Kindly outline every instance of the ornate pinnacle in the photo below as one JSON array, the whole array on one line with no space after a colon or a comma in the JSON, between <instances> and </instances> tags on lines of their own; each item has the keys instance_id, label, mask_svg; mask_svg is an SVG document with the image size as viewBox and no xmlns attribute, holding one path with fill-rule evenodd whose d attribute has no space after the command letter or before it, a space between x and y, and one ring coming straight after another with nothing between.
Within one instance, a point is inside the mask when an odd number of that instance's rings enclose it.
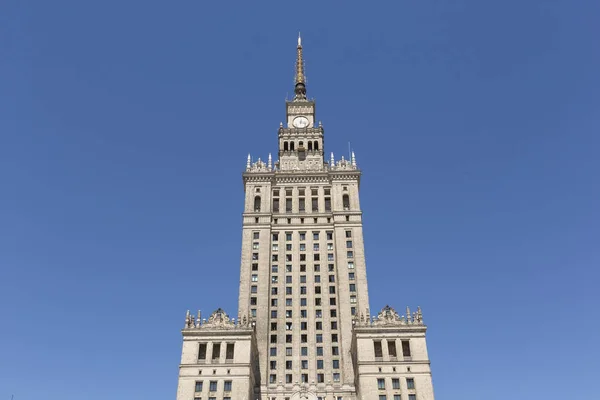
<instances>
[{"instance_id":1,"label":"ornate pinnacle","mask_svg":"<svg viewBox=\"0 0 600 400\"><path fill-rule=\"evenodd\" d=\"M330 167L333 167L335 165L334 154L335 153L331 152L330 161Z\"/></svg>"},{"instance_id":2,"label":"ornate pinnacle","mask_svg":"<svg viewBox=\"0 0 600 400\"><path fill-rule=\"evenodd\" d=\"M246 167L248 171L251 167L251 156L252 155L248 154Z\"/></svg>"},{"instance_id":3,"label":"ornate pinnacle","mask_svg":"<svg viewBox=\"0 0 600 400\"><path fill-rule=\"evenodd\" d=\"M295 100L302 100L306 99L306 93L304 69L303 53L300 34L299 35L298 39L297 52L296 68L295 83Z\"/></svg>"},{"instance_id":4,"label":"ornate pinnacle","mask_svg":"<svg viewBox=\"0 0 600 400\"><path fill-rule=\"evenodd\" d=\"M268 155L268 164L267 166L269 170L272 169L272 157L270 152Z\"/></svg>"},{"instance_id":5,"label":"ornate pinnacle","mask_svg":"<svg viewBox=\"0 0 600 400\"><path fill-rule=\"evenodd\" d=\"M356 161L355 154L352 150L351 155L351 165L354 167L356 167Z\"/></svg>"}]
</instances>

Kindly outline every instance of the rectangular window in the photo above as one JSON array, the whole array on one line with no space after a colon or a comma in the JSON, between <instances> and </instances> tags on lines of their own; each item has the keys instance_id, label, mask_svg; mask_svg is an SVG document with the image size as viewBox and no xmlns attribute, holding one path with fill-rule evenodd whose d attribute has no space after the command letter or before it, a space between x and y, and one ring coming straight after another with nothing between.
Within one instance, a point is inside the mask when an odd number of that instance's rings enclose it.
<instances>
[{"instance_id":1,"label":"rectangular window","mask_svg":"<svg viewBox=\"0 0 600 400\"><path fill-rule=\"evenodd\" d=\"M352 303L356 303L357 301L357 300L356 296L352 295L350 298L350 302Z\"/></svg>"},{"instance_id":2,"label":"rectangular window","mask_svg":"<svg viewBox=\"0 0 600 400\"><path fill-rule=\"evenodd\" d=\"M351 251L347 251L347 258L352 259L353 257L353 252Z\"/></svg>"},{"instance_id":3,"label":"rectangular window","mask_svg":"<svg viewBox=\"0 0 600 400\"><path fill-rule=\"evenodd\" d=\"M330 286L329 289L329 294L335 294L335 286Z\"/></svg>"},{"instance_id":4,"label":"rectangular window","mask_svg":"<svg viewBox=\"0 0 600 400\"><path fill-rule=\"evenodd\" d=\"M301 356L307 356L308 354L308 348L306 347L301 347Z\"/></svg>"},{"instance_id":5,"label":"rectangular window","mask_svg":"<svg viewBox=\"0 0 600 400\"><path fill-rule=\"evenodd\" d=\"M278 260L278 256L277 254L273 254L272 256L272 260L273 262L277 262Z\"/></svg>"},{"instance_id":6,"label":"rectangular window","mask_svg":"<svg viewBox=\"0 0 600 400\"><path fill-rule=\"evenodd\" d=\"M224 391L226 392L230 392L232 389L232 381L225 381L224 384Z\"/></svg>"},{"instance_id":7,"label":"rectangular window","mask_svg":"<svg viewBox=\"0 0 600 400\"><path fill-rule=\"evenodd\" d=\"M317 359L317 369L322 369L324 368L324 364L323 360L319 359L318 361Z\"/></svg>"},{"instance_id":8,"label":"rectangular window","mask_svg":"<svg viewBox=\"0 0 600 400\"><path fill-rule=\"evenodd\" d=\"M313 246L313 251L319 251L319 243L314 243Z\"/></svg>"},{"instance_id":9,"label":"rectangular window","mask_svg":"<svg viewBox=\"0 0 600 400\"><path fill-rule=\"evenodd\" d=\"M292 287L286 287L286 295L292 295Z\"/></svg>"},{"instance_id":10,"label":"rectangular window","mask_svg":"<svg viewBox=\"0 0 600 400\"><path fill-rule=\"evenodd\" d=\"M354 262L348 262L348 269L354 269Z\"/></svg>"},{"instance_id":11,"label":"rectangular window","mask_svg":"<svg viewBox=\"0 0 600 400\"><path fill-rule=\"evenodd\" d=\"M403 356L405 357L409 357L411 356L410 343L408 340L402 340L402 348Z\"/></svg>"},{"instance_id":12,"label":"rectangular window","mask_svg":"<svg viewBox=\"0 0 600 400\"><path fill-rule=\"evenodd\" d=\"M303 198L299 198L299 211L301 212L305 212L305 199Z\"/></svg>"},{"instance_id":13,"label":"rectangular window","mask_svg":"<svg viewBox=\"0 0 600 400\"><path fill-rule=\"evenodd\" d=\"M217 390L217 381L210 381L209 386L209 391L212 392L216 392Z\"/></svg>"},{"instance_id":14,"label":"rectangular window","mask_svg":"<svg viewBox=\"0 0 600 400\"><path fill-rule=\"evenodd\" d=\"M335 297L331 297L329 302L330 304L330 306L335 306L336 304L336 299Z\"/></svg>"},{"instance_id":15,"label":"rectangular window","mask_svg":"<svg viewBox=\"0 0 600 400\"><path fill-rule=\"evenodd\" d=\"M306 238L306 233L304 232L300 232L299 235L300 237L300 241L304 241Z\"/></svg>"},{"instance_id":16,"label":"rectangular window","mask_svg":"<svg viewBox=\"0 0 600 400\"><path fill-rule=\"evenodd\" d=\"M352 236L352 232L350 230L346 230L348 231L345 231L345 237L347 238L351 238Z\"/></svg>"},{"instance_id":17,"label":"rectangular window","mask_svg":"<svg viewBox=\"0 0 600 400\"><path fill-rule=\"evenodd\" d=\"M276 310L272 310L271 313L271 318L277 318L277 312Z\"/></svg>"},{"instance_id":18,"label":"rectangular window","mask_svg":"<svg viewBox=\"0 0 600 400\"><path fill-rule=\"evenodd\" d=\"M381 358L382 356L382 345L381 341L374 341L374 353L376 358Z\"/></svg>"},{"instance_id":19,"label":"rectangular window","mask_svg":"<svg viewBox=\"0 0 600 400\"><path fill-rule=\"evenodd\" d=\"M317 346L316 351L317 356L323 356L323 347L318 347Z\"/></svg>"},{"instance_id":20,"label":"rectangular window","mask_svg":"<svg viewBox=\"0 0 600 400\"><path fill-rule=\"evenodd\" d=\"M251 297L250 301L250 305L257 305L257 298L255 297Z\"/></svg>"},{"instance_id":21,"label":"rectangular window","mask_svg":"<svg viewBox=\"0 0 600 400\"><path fill-rule=\"evenodd\" d=\"M300 311L301 313L301 318L307 318L307 310L304 309ZM306 302L306 299L302 299L305 301L303 302ZM307 304L303 304L305 305Z\"/></svg>"},{"instance_id":22,"label":"rectangular window","mask_svg":"<svg viewBox=\"0 0 600 400\"><path fill-rule=\"evenodd\" d=\"M331 329L333 330L337 330L337 321L331 321Z\"/></svg>"},{"instance_id":23,"label":"rectangular window","mask_svg":"<svg viewBox=\"0 0 600 400\"><path fill-rule=\"evenodd\" d=\"M273 233L272 236L272 241L278 241L278 235L279 237L278 233Z\"/></svg>"},{"instance_id":24,"label":"rectangular window","mask_svg":"<svg viewBox=\"0 0 600 400\"><path fill-rule=\"evenodd\" d=\"M292 249L292 244L286 244L286 251L291 251Z\"/></svg>"},{"instance_id":25,"label":"rectangular window","mask_svg":"<svg viewBox=\"0 0 600 400\"><path fill-rule=\"evenodd\" d=\"M320 261L320 254L314 254L313 256L313 260L316 261Z\"/></svg>"},{"instance_id":26,"label":"rectangular window","mask_svg":"<svg viewBox=\"0 0 600 400\"><path fill-rule=\"evenodd\" d=\"M387 400L387 399L386 395L379 395L378 399L381 400Z\"/></svg>"},{"instance_id":27,"label":"rectangular window","mask_svg":"<svg viewBox=\"0 0 600 400\"><path fill-rule=\"evenodd\" d=\"M201 392L203 389L203 381L196 381L195 384L195 392Z\"/></svg>"},{"instance_id":28,"label":"rectangular window","mask_svg":"<svg viewBox=\"0 0 600 400\"><path fill-rule=\"evenodd\" d=\"M334 360L333 359L332 364L333 369L339 369L339 360Z\"/></svg>"},{"instance_id":29,"label":"rectangular window","mask_svg":"<svg viewBox=\"0 0 600 400\"><path fill-rule=\"evenodd\" d=\"M270 374L269 379L269 383L274 384L276 383L277 377L276 379L276 374Z\"/></svg>"},{"instance_id":30,"label":"rectangular window","mask_svg":"<svg viewBox=\"0 0 600 400\"><path fill-rule=\"evenodd\" d=\"M400 382L399 378L393 378L392 381L392 388L397 390L400 389Z\"/></svg>"},{"instance_id":31,"label":"rectangular window","mask_svg":"<svg viewBox=\"0 0 600 400\"><path fill-rule=\"evenodd\" d=\"M339 347L335 346L332 346L332 355L337 356L335 355L339 355Z\"/></svg>"},{"instance_id":32,"label":"rectangular window","mask_svg":"<svg viewBox=\"0 0 600 400\"><path fill-rule=\"evenodd\" d=\"M255 309L251 309L251 317L255 318L257 315L257 310Z\"/></svg>"},{"instance_id":33,"label":"rectangular window","mask_svg":"<svg viewBox=\"0 0 600 400\"><path fill-rule=\"evenodd\" d=\"M401 400L401 395L399 394L394 394L393 396L393 400Z\"/></svg>"},{"instance_id":34,"label":"rectangular window","mask_svg":"<svg viewBox=\"0 0 600 400\"><path fill-rule=\"evenodd\" d=\"M327 245L327 249L328 251L332 251L333 249L333 245L332 243L328 243Z\"/></svg>"},{"instance_id":35,"label":"rectangular window","mask_svg":"<svg viewBox=\"0 0 600 400\"><path fill-rule=\"evenodd\" d=\"M291 284L292 282L292 276L286 276L286 282L287 284Z\"/></svg>"},{"instance_id":36,"label":"rectangular window","mask_svg":"<svg viewBox=\"0 0 600 400\"><path fill-rule=\"evenodd\" d=\"M286 261L288 262L292 262L292 255L290 254L286 254Z\"/></svg>"},{"instance_id":37,"label":"rectangular window","mask_svg":"<svg viewBox=\"0 0 600 400\"><path fill-rule=\"evenodd\" d=\"M333 381L336 382L340 382L340 373L333 373ZM338 400L343 400L341 396L338 396Z\"/></svg>"},{"instance_id":38,"label":"rectangular window","mask_svg":"<svg viewBox=\"0 0 600 400\"><path fill-rule=\"evenodd\" d=\"M253 232L253 239L259 239L260 232Z\"/></svg>"},{"instance_id":39,"label":"rectangular window","mask_svg":"<svg viewBox=\"0 0 600 400\"><path fill-rule=\"evenodd\" d=\"M272 283L274 283L274 284L278 283L278 277L279 276L273 275L271 279L272 279Z\"/></svg>"},{"instance_id":40,"label":"rectangular window","mask_svg":"<svg viewBox=\"0 0 600 400\"><path fill-rule=\"evenodd\" d=\"M235 344L233 343L227 343L226 352L226 359L229 360L233 360L234 356L234 350Z\"/></svg>"},{"instance_id":41,"label":"rectangular window","mask_svg":"<svg viewBox=\"0 0 600 400\"><path fill-rule=\"evenodd\" d=\"M337 343L338 341L338 336L337 334L333 334L332 333L331 338L332 343Z\"/></svg>"},{"instance_id":42,"label":"rectangular window","mask_svg":"<svg viewBox=\"0 0 600 400\"><path fill-rule=\"evenodd\" d=\"M207 345L206 343L200 343L199 346L198 358L199 360L203 360L206 359Z\"/></svg>"},{"instance_id":43,"label":"rectangular window","mask_svg":"<svg viewBox=\"0 0 600 400\"><path fill-rule=\"evenodd\" d=\"M279 211L279 200L278 198L274 198L273 201L273 211L274 213L278 213Z\"/></svg>"},{"instance_id":44,"label":"rectangular window","mask_svg":"<svg viewBox=\"0 0 600 400\"><path fill-rule=\"evenodd\" d=\"M349 284L349 291L352 292L356 292L356 285L354 284Z\"/></svg>"},{"instance_id":45,"label":"rectangular window","mask_svg":"<svg viewBox=\"0 0 600 400\"><path fill-rule=\"evenodd\" d=\"M277 336L276 334L272 334L270 337L270 343L272 344L276 344L277 342Z\"/></svg>"},{"instance_id":46,"label":"rectangular window","mask_svg":"<svg viewBox=\"0 0 600 400\"><path fill-rule=\"evenodd\" d=\"M273 295L277 295L278 293L278 288L276 287L272 287L271 290L271 294Z\"/></svg>"},{"instance_id":47,"label":"rectangular window","mask_svg":"<svg viewBox=\"0 0 600 400\"><path fill-rule=\"evenodd\" d=\"M292 347L286 347L286 356L292 356Z\"/></svg>"},{"instance_id":48,"label":"rectangular window","mask_svg":"<svg viewBox=\"0 0 600 400\"><path fill-rule=\"evenodd\" d=\"M301 343L307 343L308 341L307 335L306 334L302 334L301 337Z\"/></svg>"},{"instance_id":49,"label":"rectangular window","mask_svg":"<svg viewBox=\"0 0 600 400\"><path fill-rule=\"evenodd\" d=\"M346 241L346 248L352 248L353 245L351 240L347 240L349 241Z\"/></svg>"},{"instance_id":50,"label":"rectangular window","mask_svg":"<svg viewBox=\"0 0 600 400\"><path fill-rule=\"evenodd\" d=\"M259 250L259 244L258 242L254 242L253 245L253 250Z\"/></svg>"},{"instance_id":51,"label":"rectangular window","mask_svg":"<svg viewBox=\"0 0 600 400\"><path fill-rule=\"evenodd\" d=\"M272 322L271 325L271 331L276 331L277 329L277 324L276 322Z\"/></svg>"},{"instance_id":52,"label":"rectangular window","mask_svg":"<svg viewBox=\"0 0 600 400\"><path fill-rule=\"evenodd\" d=\"M327 233L326 231L326 237L328 241L333 240L333 233L332 231L328 231Z\"/></svg>"},{"instance_id":53,"label":"rectangular window","mask_svg":"<svg viewBox=\"0 0 600 400\"><path fill-rule=\"evenodd\" d=\"M325 199L325 210L326 212L330 212L331 210L331 198L327 197Z\"/></svg>"},{"instance_id":54,"label":"rectangular window","mask_svg":"<svg viewBox=\"0 0 600 400\"><path fill-rule=\"evenodd\" d=\"M301 296L303 294L307 294L307 291L306 286L301 286L300 288L300 292Z\"/></svg>"},{"instance_id":55,"label":"rectangular window","mask_svg":"<svg viewBox=\"0 0 600 400\"><path fill-rule=\"evenodd\" d=\"M286 233L286 241L291 241L292 239L292 233Z\"/></svg>"},{"instance_id":56,"label":"rectangular window","mask_svg":"<svg viewBox=\"0 0 600 400\"><path fill-rule=\"evenodd\" d=\"M315 264L314 267L314 272L320 272L320 264Z\"/></svg>"},{"instance_id":57,"label":"rectangular window","mask_svg":"<svg viewBox=\"0 0 600 400\"><path fill-rule=\"evenodd\" d=\"M300 278L300 283L306 283L306 275L301 275Z\"/></svg>"},{"instance_id":58,"label":"rectangular window","mask_svg":"<svg viewBox=\"0 0 600 400\"><path fill-rule=\"evenodd\" d=\"M355 280L355 273L353 272L349 273L348 276L349 280Z\"/></svg>"},{"instance_id":59,"label":"rectangular window","mask_svg":"<svg viewBox=\"0 0 600 400\"><path fill-rule=\"evenodd\" d=\"M334 257L333 253L328 253L328 261L334 261Z\"/></svg>"},{"instance_id":60,"label":"rectangular window","mask_svg":"<svg viewBox=\"0 0 600 400\"><path fill-rule=\"evenodd\" d=\"M414 394L409 394L408 396L408 400L416 400L416 395Z\"/></svg>"},{"instance_id":61,"label":"rectangular window","mask_svg":"<svg viewBox=\"0 0 600 400\"><path fill-rule=\"evenodd\" d=\"M292 362L293 361L289 360L287 361L286 362L286 369L291 370L292 368Z\"/></svg>"},{"instance_id":62,"label":"rectangular window","mask_svg":"<svg viewBox=\"0 0 600 400\"><path fill-rule=\"evenodd\" d=\"M305 243L301 243L300 246L300 251L305 251L306 249L306 245Z\"/></svg>"},{"instance_id":63,"label":"rectangular window","mask_svg":"<svg viewBox=\"0 0 600 400\"><path fill-rule=\"evenodd\" d=\"M277 348L275 347L271 347L270 350L270 356L276 356L277 354Z\"/></svg>"},{"instance_id":64,"label":"rectangular window","mask_svg":"<svg viewBox=\"0 0 600 400\"><path fill-rule=\"evenodd\" d=\"M385 390L385 379L381 378L378 378L377 381L378 389L381 390Z\"/></svg>"},{"instance_id":65,"label":"rectangular window","mask_svg":"<svg viewBox=\"0 0 600 400\"><path fill-rule=\"evenodd\" d=\"M258 260L259 255L257 254L259 253L252 253L252 260Z\"/></svg>"},{"instance_id":66,"label":"rectangular window","mask_svg":"<svg viewBox=\"0 0 600 400\"><path fill-rule=\"evenodd\" d=\"M292 374L286 374L286 383L292 383L293 379L292 376Z\"/></svg>"},{"instance_id":67,"label":"rectangular window","mask_svg":"<svg viewBox=\"0 0 600 400\"><path fill-rule=\"evenodd\" d=\"M252 271L258 271L258 263L252 263Z\"/></svg>"},{"instance_id":68,"label":"rectangular window","mask_svg":"<svg viewBox=\"0 0 600 400\"><path fill-rule=\"evenodd\" d=\"M319 232L313 232L313 240L319 240Z\"/></svg>"},{"instance_id":69,"label":"rectangular window","mask_svg":"<svg viewBox=\"0 0 600 400\"><path fill-rule=\"evenodd\" d=\"M312 204L312 211L314 212L318 212L318 198L312 198L311 202Z\"/></svg>"},{"instance_id":70,"label":"rectangular window","mask_svg":"<svg viewBox=\"0 0 600 400\"><path fill-rule=\"evenodd\" d=\"M320 383L324 383L324 375L323 373L319 373L318 375L317 373L317 382Z\"/></svg>"},{"instance_id":71,"label":"rectangular window","mask_svg":"<svg viewBox=\"0 0 600 400\"><path fill-rule=\"evenodd\" d=\"M214 343L213 345L212 360L218 360L220 356L220 350L221 346L220 343Z\"/></svg>"},{"instance_id":72,"label":"rectangular window","mask_svg":"<svg viewBox=\"0 0 600 400\"><path fill-rule=\"evenodd\" d=\"M407 378L406 380L407 384L407 388L410 389L415 389L415 387L414 378Z\"/></svg>"},{"instance_id":73,"label":"rectangular window","mask_svg":"<svg viewBox=\"0 0 600 400\"><path fill-rule=\"evenodd\" d=\"M321 343L323 342L323 338L322 334L316 334L316 343Z\"/></svg>"},{"instance_id":74,"label":"rectangular window","mask_svg":"<svg viewBox=\"0 0 600 400\"><path fill-rule=\"evenodd\" d=\"M252 285L251 288L251 292L252 294L256 294L257 292L257 287L256 285Z\"/></svg>"}]
</instances>

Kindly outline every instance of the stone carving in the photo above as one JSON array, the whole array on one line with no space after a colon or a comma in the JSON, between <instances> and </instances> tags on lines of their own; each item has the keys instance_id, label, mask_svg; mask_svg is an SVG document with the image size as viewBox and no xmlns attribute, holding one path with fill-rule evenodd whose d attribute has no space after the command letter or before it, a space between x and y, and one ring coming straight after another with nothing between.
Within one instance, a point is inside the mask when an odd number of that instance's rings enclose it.
<instances>
[{"instance_id":1,"label":"stone carving","mask_svg":"<svg viewBox=\"0 0 600 400\"><path fill-rule=\"evenodd\" d=\"M419 306L416 312L411 313L409 306L406 310L406 316L400 316L393 308L387 305L379 312L379 314L371 319L368 308L366 311L367 315L366 319L362 313L360 315L357 319L357 325L362 326L387 326L410 325L424 325L421 308Z\"/></svg>"},{"instance_id":2,"label":"stone carving","mask_svg":"<svg viewBox=\"0 0 600 400\"><path fill-rule=\"evenodd\" d=\"M234 318L230 318L225 311L219 308L213 312L208 319L202 319L201 311L198 311L197 317L191 316L189 309L186 313L184 329L238 329L236 328L246 329L251 325L246 315L242 317L238 316L237 322Z\"/></svg>"},{"instance_id":3,"label":"stone carving","mask_svg":"<svg viewBox=\"0 0 600 400\"><path fill-rule=\"evenodd\" d=\"M400 323L401 319L397 312L393 308L388 305L386 305L377 316L373 321L373 325L395 325Z\"/></svg>"},{"instance_id":4,"label":"stone carving","mask_svg":"<svg viewBox=\"0 0 600 400\"><path fill-rule=\"evenodd\" d=\"M226 313L220 307L216 311L214 311L203 326L205 328L232 328L236 326Z\"/></svg>"}]
</instances>

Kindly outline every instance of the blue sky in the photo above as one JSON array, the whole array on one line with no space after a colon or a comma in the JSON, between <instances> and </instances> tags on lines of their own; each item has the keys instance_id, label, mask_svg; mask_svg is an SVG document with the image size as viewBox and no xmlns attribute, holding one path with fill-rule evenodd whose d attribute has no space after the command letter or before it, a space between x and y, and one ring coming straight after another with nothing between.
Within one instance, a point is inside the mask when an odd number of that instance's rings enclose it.
<instances>
[{"instance_id":1,"label":"blue sky","mask_svg":"<svg viewBox=\"0 0 600 400\"><path fill-rule=\"evenodd\" d=\"M51 399L174 399L185 309L202 309L206 314L219 306L236 314L243 192L241 176L248 152L259 158L276 152L276 130L284 115L284 98L292 93L296 35L302 30L309 94L317 100L317 113L326 130L326 151L346 155L349 141L364 172L361 189L371 307L423 307L437 399L491 400L511 398L586 399L597 397L594 383L600 367L598 307L600 217L599 213L600 51L599 1L481 1L312 2L105 1L97 2L4 0L0 6L0 325L0 399L24 400L42 396Z\"/></svg>"}]
</instances>

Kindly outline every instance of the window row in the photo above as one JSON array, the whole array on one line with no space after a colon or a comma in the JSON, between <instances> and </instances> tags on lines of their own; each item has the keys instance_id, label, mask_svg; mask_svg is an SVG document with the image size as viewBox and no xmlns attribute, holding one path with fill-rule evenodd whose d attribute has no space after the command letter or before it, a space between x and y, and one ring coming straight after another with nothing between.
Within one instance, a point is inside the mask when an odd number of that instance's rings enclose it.
<instances>
[{"instance_id":1,"label":"window row","mask_svg":"<svg viewBox=\"0 0 600 400\"><path fill-rule=\"evenodd\" d=\"M325 374L321 373L316 373L316 383L325 383ZM277 374L269 374L269 383L274 384L278 383L277 378ZM293 374L285 374L285 383L289 384L293 383ZM333 372L332 377L334 382L340 382L340 373ZM301 374L301 383L308 383L309 379L308 374ZM337 398L340 400L343 398L339 397Z\"/></svg>"},{"instance_id":2,"label":"window row","mask_svg":"<svg viewBox=\"0 0 600 400\"><path fill-rule=\"evenodd\" d=\"M219 384L220 381L212 380L210 381L209 382L208 391L211 392L217 392L220 385ZM223 382L223 391L226 392L231 392L232 390L232 380L228 380ZM203 391L205 384L204 386L204 381L196 381L195 384L195 392L198 393Z\"/></svg>"},{"instance_id":3,"label":"window row","mask_svg":"<svg viewBox=\"0 0 600 400\"><path fill-rule=\"evenodd\" d=\"M304 145L304 141L299 141L298 144L298 151L306 151L304 150L313 151L319 151L319 141L314 140L316 141L307 141L307 146L305 149ZM283 144L283 151L295 151L295 142L293 141L284 141Z\"/></svg>"},{"instance_id":4,"label":"window row","mask_svg":"<svg viewBox=\"0 0 600 400\"><path fill-rule=\"evenodd\" d=\"M221 351L222 347L220 342L213 342L212 347L212 353L210 359L213 361L218 361L221 356ZM225 361L233 361L234 355L235 343L226 343L225 352ZM207 358L208 343L199 343L198 360L206 360Z\"/></svg>"},{"instance_id":5,"label":"window row","mask_svg":"<svg viewBox=\"0 0 600 400\"><path fill-rule=\"evenodd\" d=\"M385 378L378 378L377 381L377 385L379 390L385 390L386 388L386 382ZM398 378L393 378L391 379L392 385L392 389L396 390L400 390L400 379ZM415 389L415 383L414 378L406 378L406 382L408 390L409 389Z\"/></svg>"},{"instance_id":6,"label":"window row","mask_svg":"<svg viewBox=\"0 0 600 400\"><path fill-rule=\"evenodd\" d=\"M334 358L331 362L332 369L340 369L340 360ZM324 369L324 359L316 359L316 369L321 370L319 369ZM300 365L301 369L309 369L309 360L301 360ZM293 370L293 361L287 360L285 363L285 370ZM277 370L277 361L273 359L270 363L270 370Z\"/></svg>"},{"instance_id":7,"label":"window row","mask_svg":"<svg viewBox=\"0 0 600 400\"><path fill-rule=\"evenodd\" d=\"M275 242L279 241L280 232L272 232L272 241ZM292 241L293 236L293 232L285 232L285 241ZM315 230L312 234L313 240L319 240L321 232ZM326 240L333 240L333 231L326 231ZM298 232L300 241L306 241L306 232ZM352 230L345 230L345 238L352 238ZM254 232L253 239L259 239L259 232Z\"/></svg>"},{"instance_id":8,"label":"window row","mask_svg":"<svg viewBox=\"0 0 600 400\"><path fill-rule=\"evenodd\" d=\"M308 356L309 352L307 346L302 346L300 349L300 356ZM324 356L324 348L321 346L316 346L316 356ZM340 355L338 346L331 346L331 352L332 356L336 356ZM293 347L286 347L285 352L285 356L293 356ZM277 355L277 350L273 346L270 350L270 355L275 356ZM271 363L272 369L276 369L276 362L274 359Z\"/></svg>"},{"instance_id":9,"label":"window row","mask_svg":"<svg viewBox=\"0 0 600 400\"><path fill-rule=\"evenodd\" d=\"M411 349L409 340L401 340L402 354L403 357L411 357ZM374 340L373 345L374 343L374 353L376 358L379 358L383 357L383 353L382 342L381 340ZM388 354L391 357L397 357L396 342L395 340L387 340L387 344Z\"/></svg>"},{"instance_id":10,"label":"window row","mask_svg":"<svg viewBox=\"0 0 600 400\"><path fill-rule=\"evenodd\" d=\"M318 333L320 334L315 334L315 339L316 343L323 343L323 334ZM300 337L300 342L303 343L308 343L308 335L306 334L301 334ZM338 343L338 334L333 333L335 334L331 334L331 342L334 343ZM271 347L270 350L270 355L273 356L277 356L277 347ZM274 343L273 340L276 342L277 338L276 335L271 335L271 343ZM290 342L292 339L292 335L287 335L286 336L286 341L288 336L290 337Z\"/></svg>"}]
</instances>

